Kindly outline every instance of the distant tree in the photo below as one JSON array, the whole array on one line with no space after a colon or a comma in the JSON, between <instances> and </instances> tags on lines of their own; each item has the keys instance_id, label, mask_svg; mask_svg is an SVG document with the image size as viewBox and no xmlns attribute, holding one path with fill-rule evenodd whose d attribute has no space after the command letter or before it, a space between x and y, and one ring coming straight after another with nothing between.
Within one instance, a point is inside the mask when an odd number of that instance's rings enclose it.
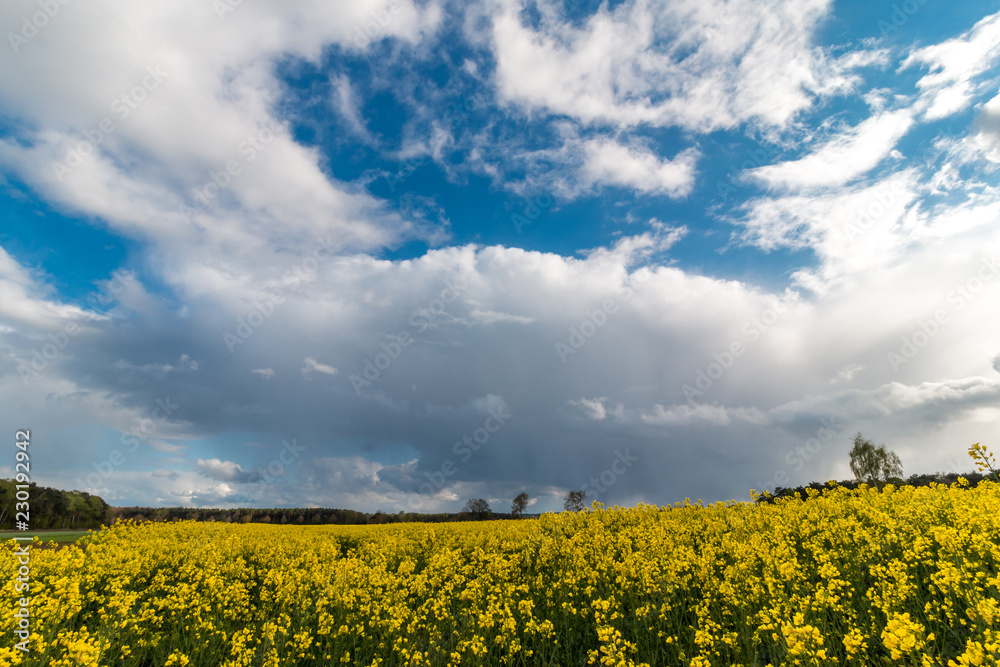
<instances>
[{"instance_id":1,"label":"distant tree","mask_svg":"<svg viewBox=\"0 0 1000 667\"><path fill-rule=\"evenodd\" d=\"M511 509L511 514L513 518L520 518L524 511L528 505L529 497L526 492L522 492L514 498Z\"/></svg>"},{"instance_id":2,"label":"distant tree","mask_svg":"<svg viewBox=\"0 0 1000 667\"><path fill-rule=\"evenodd\" d=\"M470 514L477 519L482 519L488 517L492 512L492 511L487 500L482 498L468 500L463 508L462 512Z\"/></svg>"},{"instance_id":3,"label":"distant tree","mask_svg":"<svg viewBox=\"0 0 1000 667\"><path fill-rule=\"evenodd\" d=\"M584 501L586 497L586 492L582 490L573 490L568 493L565 499L564 506L564 510L567 511L578 512L584 510Z\"/></svg>"},{"instance_id":4,"label":"distant tree","mask_svg":"<svg viewBox=\"0 0 1000 667\"><path fill-rule=\"evenodd\" d=\"M902 477L903 469L899 457L893 452L886 449L884 444L877 446L859 432L853 437L853 447L850 453L850 465L852 472L859 481L874 484L879 491L890 478L897 477Z\"/></svg>"}]
</instances>

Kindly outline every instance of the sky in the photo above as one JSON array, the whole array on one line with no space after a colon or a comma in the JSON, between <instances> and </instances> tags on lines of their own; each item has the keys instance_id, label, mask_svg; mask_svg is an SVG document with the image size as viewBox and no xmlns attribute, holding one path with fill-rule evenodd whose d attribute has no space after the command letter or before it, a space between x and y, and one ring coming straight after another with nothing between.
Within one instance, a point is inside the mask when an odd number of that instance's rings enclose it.
<instances>
[{"instance_id":1,"label":"sky","mask_svg":"<svg viewBox=\"0 0 1000 667\"><path fill-rule=\"evenodd\" d=\"M496 512L527 491L532 512L558 511L570 489L608 506L750 499L750 492L851 477L848 452L857 431L900 455L905 474L972 471L969 444L996 447L1000 432L1000 19L993 2L875 2L814 0L448 1L443 0L86 2L8 0L0 8L0 418L10 437L0 476L14 476L14 430L30 429L31 479L39 484L100 494L111 505L214 507L337 507L368 511L458 511L468 498L486 498Z\"/></svg>"}]
</instances>

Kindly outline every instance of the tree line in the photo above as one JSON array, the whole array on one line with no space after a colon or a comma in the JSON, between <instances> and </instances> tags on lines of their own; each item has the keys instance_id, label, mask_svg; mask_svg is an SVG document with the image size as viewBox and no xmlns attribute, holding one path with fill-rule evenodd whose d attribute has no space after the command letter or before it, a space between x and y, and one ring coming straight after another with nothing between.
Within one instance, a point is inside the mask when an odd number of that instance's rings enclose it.
<instances>
[{"instance_id":1,"label":"tree line","mask_svg":"<svg viewBox=\"0 0 1000 667\"><path fill-rule=\"evenodd\" d=\"M923 487L935 483L949 486L957 482L961 478L965 478L968 482L968 488L975 488L979 483L993 477L976 472L962 474L956 473L914 474L905 479L899 478L891 478L888 482L898 488L903 487ZM812 483L792 488L776 487L774 491L757 497L757 503L773 503L780 498L795 496L804 499L808 498L808 489L819 491L830 488L830 483L812 482ZM833 482L837 486L852 490L857 489L863 482L854 479Z\"/></svg>"},{"instance_id":2,"label":"tree line","mask_svg":"<svg viewBox=\"0 0 1000 667\"><path fill-rule=\"evenodd\" d=\"M258 523L288 525L353 525L422 522L443 522L477 520L486 518L497 519L517 518L509 514L494 513L488 510L488 502L486 511L464 511L457 513L435 513L429 514L410 512L386 513L381 510L371 513L345 509L325 508L232 508L228 509L177 507L112 507L112 521L125 520L148 521L174 521L187 520L235 523Z\"/></svg>"},{"instance_id":3,"label":"tree line","mask_svg":"<svg viewBox=\"0 0 1000 667\"><path fill-rule=\"evenodd\" d=\"M24 505L18 506L18 503L27 503L28 517L28 524L31 530L59 529L82 529L97 528L111 521L111 508L101 497L80 491L66 491L48 487L42 487L32 482L27 490L28 501L19 500L17 496L17 486L21 486L13 480L0 479L0 526L4 529L14 529L18 511L24 511Z\"/></svg>"}]
</instances>

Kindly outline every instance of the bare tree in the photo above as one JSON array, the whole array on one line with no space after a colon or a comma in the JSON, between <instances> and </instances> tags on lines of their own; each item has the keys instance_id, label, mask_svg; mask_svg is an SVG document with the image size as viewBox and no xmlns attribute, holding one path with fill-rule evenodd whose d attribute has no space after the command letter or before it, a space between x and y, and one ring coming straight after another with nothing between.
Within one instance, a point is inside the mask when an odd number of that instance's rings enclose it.
<instances>
[{"instance_id":1,"label":"bare tree","mask_svg":"<svg viewBox=\"0 0 1000 667\"><path fill-rule=\"evenodd\" d=\"M528 505L529 497L526 492L522 492L514 498L511 509L511 516L519 519Z\"/></svg>"},{"instance_id":2,"label":"bare tree","mask_svg":"<svg viewBox=\"0 0 1000 667\"><path fill-rule=\"evenodd\" d=\"M482 519L488 517L492 512L492 511L487 500L482 498L468 500L463 508L462 512L470 514L477 519Z\"/></svg>"},{"instance_id":3,"label":"bare tree","mask_svg":"<svg viewBox=\"0 0 1000 667\"><path fill-rule=\"evenodd\" d=\"M584 501L586 497L586 492L582 490L573 490L568 493L565 499L564 506L564 510L575 512L582 511L584 508Z\"/></svg>"},{"instance_id":4,"label":"bare tree","mask_svg":"<svg viewBox=\"0 0 1000 667\"><path fill-rule=\"evenodd\" d=\"M850 465L852 472L859 481L874 484L879 491L891 477L902 477L903 469L899 457L893 452L886 449L884 444L877 446L869 439L864 438L859 431L853 438L853 447L850 453Z\"/></svg>"}]
</instances>

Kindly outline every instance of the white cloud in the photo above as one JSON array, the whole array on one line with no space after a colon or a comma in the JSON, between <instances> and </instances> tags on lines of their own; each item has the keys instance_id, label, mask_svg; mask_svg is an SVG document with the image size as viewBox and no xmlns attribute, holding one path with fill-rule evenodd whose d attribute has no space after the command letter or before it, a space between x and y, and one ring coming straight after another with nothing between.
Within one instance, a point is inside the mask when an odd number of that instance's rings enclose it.
<instances>
[{"instance_id":1,"label":"white cloud","mask_svg":"<svg viewBox=\"0 0 1000 667\"><path fill-rule=\"evenodd\" d=\"M246 471L237 463L230 461L224 461L217 458L207 459L198 458L195 463L198 470L204 475L213 479L221 481L237 481L242 482L249 481L250 477L250 473Z\"/></svg>"},{"instance_id":2,"label":"white cloud","mask_svg":"<svg viewBox=\"0 0 1000 667\"><path fill-rule=\"evenodd\" d=\"M839 370L836 377L831 380L831 384L835 384L841 381L851 382L857 374L866 368L862 364L851 363Z\"/></svg>"},{"instance_id":3,"label":"white cloud","mask_svg":"<svg viewBox=\"0 0 1000 667\"><path fill-rule=\"evenodd\" d=\"M345 75L338 75L331 80L334 95L332 101L334 107L345 121L352 132L362 141L367 144L375 144L375 139L367 128L361 115L356 94L353 89L350 79Z\"/></svg>"},{"instance_id":4,"label":"white cloud","mask_svg":"<svg viewBox=\"0 0 1000 667\"><path fill-rule=\"evenodd\" d=\"M651 411L641 414L640 419L646 423L661 426L688 426L700 424L723 426L730 424L734 420L740 421L759 426L768 424L766 416L757 408L729 408L725 406L703 404L691 405L683 404L666 407L657 403Z\"/></svg>"},{"instance_id":5,"label":"white cloud","mask_svg":"<svg viewBox=\"0 0 1000 667\"><path fill-rule=\"evenodd\" d=\"M133 364L123 359L119 359L114 363L113 368L117 370L130 371L156 376L162 376L177 369L178 368L170 364L154 363L140 364L142 365Z\"/></svg>"},{"instance_id":6,"label":"white cloud","mask_svg":"<svg viewBox=\"0 0 1000 667\"><path fill-rule=\"evenodd\" d=\"M46 298L47 290L42 282L14 259L4 248L0 247L0 322L6 322L13 330L30 329L64 329L67 324L85 325L89 322L105 321L105 316L84 310L75 305L65 304Z\"/></svg>"},{"instance_id":7,"label":"white cloud","mask_svg":"<svg viewBox=\"0 0 1000 667\"><path fill-rule=\"evenodd\" d=\"M984 104L980 110L976 118L977 131L973 138L974 144L986 159L1000 164L1000 94Z\"/></svg>"},{"instance_id":8,"label":"white cloud","mask_svg":"<svg viewBox=\"0 0 1000 667\"><path fill-rule=\"evenodd\" d=\"M252 373L260 375L263 379L270 379L274 377L275 373L274 369L268 368L262 368L260 369L255 369L251 370Z\"/></svg>"},{"instance_id":9,"label":"white cloud","mask_svg":"<svg viewBox=\"0 0 1000 667\"><path fill-rule=\"evenodd\" d=\"M150 440L147 444L157 452L172 454L178 454L189 448L187 446L168 443L161 440Z\"/></svg>"},{"instance_id":10,"label":"white cloud","mask_svg":"<svg viewBox=\"0 0 1000 667\"><path fill-rule=\"evenodd\" d=\"M666 266L639 268L659 242L653 233L624 238L614 246L577 257L497 246L438 249L411 260L391 261L360 255L329 262L321 280L303 287L310 300L283 303L282 317L263 324L244 348L231 355L219 341L220 330L233 324L207 304L193 303L183 350L203 362L197 374L204 387L195 404L184 404L154 438L187 438L194 467L175 479L115 472L117 493L167 498L171 503L229 503L219 481L238 494L251 475L236 461L246 450L241 444L204 446L206 434L245 428L256 420L297 437L306 450L278 482L253 495L258 506L312 502L374 510L406 508L417 487L448 458L461 467L438 492L418 499L428 509L452 507L449 497L510 497L526 484L541 497L544 485L573 488L606 467L609 442L626 443L645 463L618 486L621 493L655 495L666 477L678 494L722 497L742 494L820 427L819 418L833 415L851 432L881 424L880 440L906 440L905 463L918 470L941 464L938 440L965 441L982 423L965 423L960 415L995 404L995 381L965 380L992 373L1000 327L992 306L1000 296L1000 278L984 284L960 309L948 302L948 292L977 274L983 249L1000 246L1000 233L988 224L910 248L889 262L838 266L842 280L807 298L785 300L787 312L776 320L761 316L781 296L739 281L713 278ZM117 354L128 332L108 325L102 343L81 341L78 355L92 365L51 369L25 389L14 375L0 379L0 405L60 403L59 419L114 424L123 434L135 429L162 398L190 382L191 374L169 373L161 383L120 384L116 375L105 379L108 349ZM341 370L328 384L335 396L241 381L264 357L275 375L298 373L307 354ZM313 459L342 459L344 433L328 426L348 419L370 433L372 459L380 458L387 443L404 443L410 467L362 459L312 466ZM383 348L384 332L409 332L415 341L357 398L349 378ZM891 369L886 358L938 308L949 308L950 321L901 368ZM747 349L694 405L681 403L684 388L736 341ZM448 280L463 285L461 297L447 305L454 318L421 331L404 316L438 297ZM564 365L554 347L610 298L617 308ZM502 409L513 417L467 460L455 455L454 444L481 427L490 408ZM159 317L135 321L135 340L150 341L147 358L164 340ZM835 478L842 454L831 449L799 474ZM531 322L466 324L473 309L501 313L515 312ZM277 459L282 450L277 438L255 436L264 460ZM864 367L846 391L829 383L851 364ZM717 469L721 460L734 472L713 485L698 470ZM533 456L569 462L559 466L523 467ZM126 397L138 407L125 410L115 404ZM848 212L864 198L837 205ZM135 352L133 364L153 363ZM924 426L913 432L912 421L919 416ZM670 439L683 428L684 444ZM731 450L715 443L740 443ZM88 387L72 381L87 376Z\"/></svg>"},{"instance_id":11,"label":"white cloud","mask_svg":"<svg viewBox=\"0 0 1000 667\"><path fill-rule=\"evenodd\" d=\"M610 415L620 419L625 417L624 408L623 404L619 403L609 403L607 397L599 397L601 398L590 399L582 398L578 400L571 400L567 403L581 409L588 418L598 421L604 420Z\"/></svg>"},{"instance_id":12,"label":"white cloud","mask_svg":"<svg viewBox=\"0 0 1000 667\"><path fill-rule=\"evenodd\" d=\"M303 374L313 371L329 375L334 375L338 373L337 369L332 366L320 363L311 357L304 358L305 365L302 370Z\"/></svg>"},{"instance_id":13,"label":"white cloud","mask_svg":"<svg viewBox=\"0 0 1000 667\"><path fill-rule=\"evenodd\" d=\"M909 109L875 115L853 128L848 129L800 159L761 167L745 172L747 176L754 178L772 187L795 188L812 188L844 185L872 170L887 157L901 137L909 131L914 122Z\"/></svg>"},{"instance_id":14,"label":"white cloud","mask_svg":"<svg viewBox=\"0 0 1000 667\"><path fill-rule=\"evenodd\" d=\"M186 354L181 354L179 361L179 367L183 369L188 370L195 371L199 369L200 365L198 361L192 359Z\"/></svg>"},{"instance_id":15,"label":"white cloud","mask_svg":"<svg viewBox=\"0 0 1000 667\"><path fill-rule=\"evenodd\" d=\"M680 153L671 160L662 160L652 152L641 147L626 146L609 139L592 139L584 143L585 162L581 169L581 182L586 187L592 187L598 184L625 186L645 194L664 194L674 198L681 198L690 193L695 181L695 164L699 156L698 150L688 149Z\"/></svg>"},{"instance_id":16,"label":"white cloud","mask_svg":"<svg viewBox=\"0 0 1000 667\"><path fill-rule=\"evenodd\" d=\"M976 78L993 66L1000 58L1000 12L982 19L969 31L957 37L913 51L901 65L901 69L920 64L928 66L930 71L916 83L922 91L921 102L926 120L933 120L949 116L968 107L977 92Z\"/></svg>"},{"instance_id":17,"label":"white cloud","mask_svg":"<svg viewBox=\"0 0 1000 667\"><path fill-rule=\"evenodd\" d=\"M742 205L746 215L733 221L744 229L738 235L744 241L766 250L781 248L811 249L821 260L816 267L801 269L795 273L796 280L814 290L838 280L845 275L855 275L866 270L872 271L892 263L919 234L915 225L914 203L920 200L920 179L916 171L904 170L873 182L817 193L754 198Z\"/></svg>"},{"instance_id":18,"label":"white cloud","mask_svg":"<svg viewBox=\"0 0 1000 667\"><path fill-rule=\"evenodd\" d=\"M977 409L984 405L995 404L1000 394L1000 380L977 377L967 377L940 381L927 381L916 384L907 384L895 381L871 388L849 389L830 395L805 397L773 408L768 415L778 422L786 422L805 417L832 415L845 421L876 417L892 417L897 420L915 418L920 421L938 421L947 414L947 419L961 419L964 412Z\"/></svg>"},{"instance_id":19,"label":"white cloud","mask_svg":"<svg viewBox=\"0 0 1000 667\"><path fill-rule=\"evenodd\" d=\"M850 89L857 81L847 73L851 68L872 64L878 57L861 58L856 56L834 63L815 50L811 42L812 32L826 16L831 3L826 0L789 1L765 4L744 0L734 2L683 0L667 3L625 2L610 11L604 6L578 28L563 20L554 6L542 2L542 21L537 31L522 24L517 3L505 2L494 18L492 36L496 55L498 84L502 97L525 106L571 116L585 123L607 123L623 127L647 124L662 126L676 125L703 133L754 121L770 126L782 126L811 105L814 95Z\"/></svg>"},{"instance_id":20,"label":"white cloud","mask_svg":"<svg viewBox=\"0 0 1000 667\"><path fill-rule=\"evenodd\" d=\"M338 7L304 0L275 6L244 4L219 20L209 3L184 2L158 7L97 2L85 6L65 5L44 29L44 38L34 39L0 71L0 94L7 117L19 127L20 136L0 139L0 165L54 204L79 214L101 218L114 233L157 245L161 277L190 296L228 289L240 296L257 296L251 288L315 245L315 238L332 235L338 248L372 248L422 234L413 223L385 209L378 199L327 178L319 152L296 143L285 123L273 114L283 90L272 64L279 58L317 59L331 43L354 49L357 33L378 13L391 15L377 36L414 43L434 31L442 16L436 2L417 6L408 1L368 0ZM12 25L38 9L34 2L4 3L0 17ZM212 176L223 185L204 207L195 208L195 193L215 186ZM52 165L69 161L79 165L57 175ZM181 202L194 209L185 217ZM68 158L72 152L90 154Z\"/></svg>"},{"instance_id":21,"label":"white cloud","mask_svg":"<svg viewBox=\"0 0 1000 667\"><path fill-rule=\"evenodd\" d=\"M533 322L534 318L482 309L478 308L473 303L473 307L469 314L470 323L477 323L489 325L499 322L507 322L521 324L529 324Z\"/></svg>"}]
</instances>

